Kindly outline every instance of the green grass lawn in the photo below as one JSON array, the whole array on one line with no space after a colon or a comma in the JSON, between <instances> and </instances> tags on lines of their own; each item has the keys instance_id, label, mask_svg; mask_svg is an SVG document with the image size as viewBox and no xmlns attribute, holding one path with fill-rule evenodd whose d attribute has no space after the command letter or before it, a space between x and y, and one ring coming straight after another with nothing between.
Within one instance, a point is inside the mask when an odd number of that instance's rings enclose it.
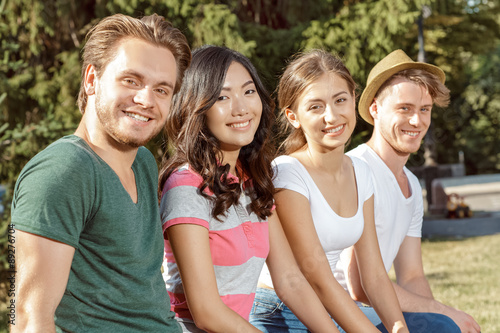
<instances>
[{"instance_id":1,"label":"green grass lawn","mask_svg":"<svg viewBox=\"0 0 500 333\"><path fill-rule=\"evenodd\" d=\"M473 316L480 325L483 333L500 333L500 234L494 235L455 240L445 239L423 240L422 245L424 268L435 297L442 302L464 311ZM0 321L0 332L6 332L5 325L6 308L4 303L0 302L0 313L2 317Z\"/></svg>"},{"instance_id":2,"label":"green grass lawn","mask_svg":"<svg viewBox=\"0 0 500 333\"><path fill-rule=\"evenodd\" d=\"M495 235L461 239L445 239L423 240L422 249L424 269L435 298L441 302L464 311L474 317L481 327L483 333L500 333L500 234Z\"/></svg>"},{"instance_id":3,"label":"green grass lawn","mask_svg":"<svg viewBox=\"0 0 500 333\"><path fill-rule=\"evenodd\" d=\"M424 241L422 245L424 268L434 294L435 298L447 304L466 312L474 317L481 327L482 332L489 333L500 333L500 234L496 235L477 237L458 240L436 241Z\"/></svg>"}]
</instances>

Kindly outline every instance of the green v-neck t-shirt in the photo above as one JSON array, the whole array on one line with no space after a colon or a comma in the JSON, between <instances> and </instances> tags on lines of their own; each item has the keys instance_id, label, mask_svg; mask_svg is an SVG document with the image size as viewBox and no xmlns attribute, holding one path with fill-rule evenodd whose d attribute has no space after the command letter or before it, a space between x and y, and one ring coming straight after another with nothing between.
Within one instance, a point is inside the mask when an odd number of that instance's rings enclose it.
<instances>
[{"instance_id":1,"label":"green v-neck t-shirt","mask_svg":"<svg viewBox=\"0 0 500 333\"><path fill-rule=\"evenodd\" d=\"M56 310L55 321L59 331L82 332L181 332L170 309L169 299L161 272L163 253L163 238L158 208L157 193L158 170L154 157L146 148L140 147L132 167L136 180L138 200L134 203L115 172L79 136L69 135L53 143L29 161L22 171L16 183L12 205L12 223L16 229L52 239L76 248L66 289L59 305Z\"/></svg>"}]
</instances>

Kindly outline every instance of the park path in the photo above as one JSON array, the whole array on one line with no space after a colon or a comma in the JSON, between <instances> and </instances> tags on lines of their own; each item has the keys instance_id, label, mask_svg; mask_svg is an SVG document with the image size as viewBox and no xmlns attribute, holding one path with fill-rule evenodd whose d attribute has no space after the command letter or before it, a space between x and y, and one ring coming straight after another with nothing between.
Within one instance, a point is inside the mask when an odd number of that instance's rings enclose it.
<instances>
[{"instance_id":1,"label":"park path","mask_svg":"<svg viewBox=\"0 0 500 333\"><path fill-rule=\"evenodd\" d=\"M452 184L444 188L446 193L456 193L464 197L464 201L473 210L474 214L472 218L454 219L447 219L443 217L429 216L425 216L422 231L424 237L467 237L487 235L500 233L500 183L495 177L494 181L470 184Z\"/></svg>"}]
</instances>

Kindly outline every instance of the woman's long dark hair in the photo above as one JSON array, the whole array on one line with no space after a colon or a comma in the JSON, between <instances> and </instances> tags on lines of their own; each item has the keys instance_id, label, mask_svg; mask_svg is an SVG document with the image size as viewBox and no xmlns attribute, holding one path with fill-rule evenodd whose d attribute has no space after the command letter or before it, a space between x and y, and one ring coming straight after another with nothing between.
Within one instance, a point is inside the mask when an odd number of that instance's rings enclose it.
<instances>
[{"instance_id":1,"label":"woman's long dark hair","mask_svg":"<svg viewBox=\"0 0 500 333\"><path fill-rule=\"evenodd\" d=\"M264 219L271 215L274 187L272 182L273 174L271 163L273 156L273 148L270 139L271 128L274 121L274 104L261 81L254 66L245 56L228 48L208 45L194 51L191 64L185 74L181 89L174 97L171 110L164 129L164 133L175 150L169 159L167 150L163 157L159 175L159 196L167 179L175 170L186 163L203 178L198 192L213 202L212 216L219 220L225 215L230 206L237 203L241 193L240 183L231 182L228 178L230 164L220 165L219 161L224 159L218 141L208 129L206 113L216 102L222 89L229 66L234 62L241 64L250 74L262 103L262 111L261 120L252 142L240 150L239 161L243 174L249 177L244 187L254 189L249 194L252 198L251 209L259 218ZM203 192L207 187L215 196L210 196ZM240 182L244 175L239 174Z\"/></svg>"}]
</instances>

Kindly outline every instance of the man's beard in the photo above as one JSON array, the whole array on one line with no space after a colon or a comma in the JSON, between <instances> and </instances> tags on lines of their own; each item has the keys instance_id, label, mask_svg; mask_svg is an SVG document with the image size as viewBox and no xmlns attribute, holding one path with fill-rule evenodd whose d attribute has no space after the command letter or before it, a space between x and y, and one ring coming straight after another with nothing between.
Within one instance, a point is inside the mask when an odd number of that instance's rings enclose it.
<instances>
[{"instance_id":1,"label":"man's beard","mask_svg":"<svg viewBox=\"0 0 500 333\"><path fill-rule=\"evenodd\" d=\"M135 137L126 133L118 128L118 121L114 116L119 112L114 109L113 111L109 105L102 102L102 97L100 93L101 89L99 89L96 95L96 103L95 107L97 116L101 126L108 136L108 140L112 145L122 149L126 147L132 148L136 148L143 146L153 138L154 138L157 133L155 132L150 134L146 139L142 139L139 137ZM117 109L126 109L126 107L122 107L118 105Z\"/></svg>"}]
</instances>

